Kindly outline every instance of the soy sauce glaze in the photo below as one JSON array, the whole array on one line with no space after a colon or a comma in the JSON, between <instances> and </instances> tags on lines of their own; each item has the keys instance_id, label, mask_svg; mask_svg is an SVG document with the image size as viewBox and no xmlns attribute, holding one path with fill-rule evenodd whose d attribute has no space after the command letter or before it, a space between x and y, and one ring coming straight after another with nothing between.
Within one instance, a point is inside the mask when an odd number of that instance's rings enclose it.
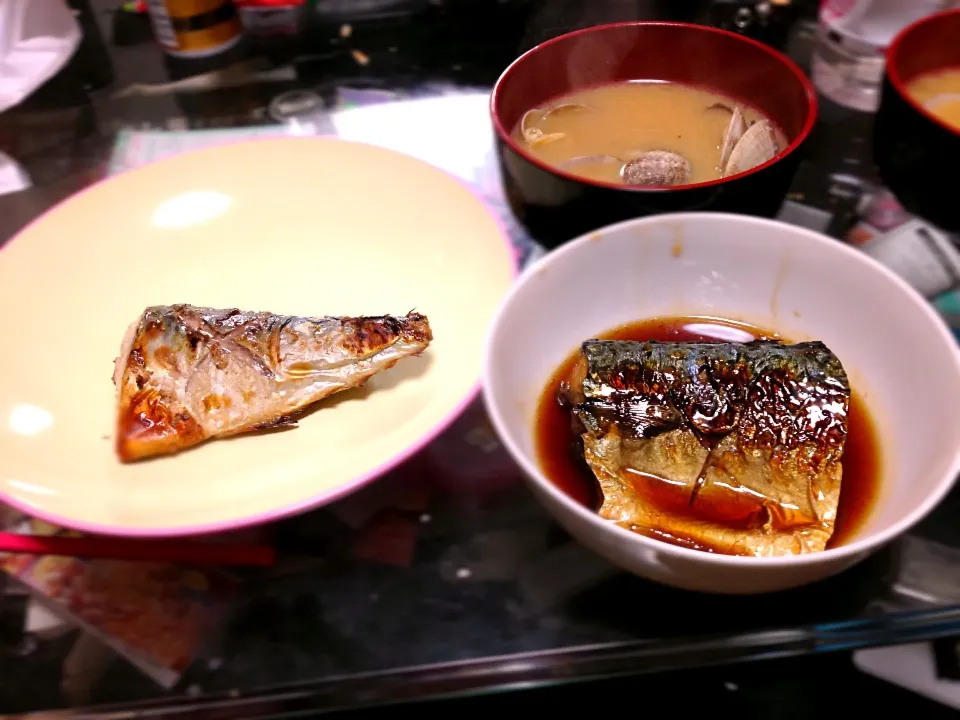
<instances>
[{"instance_id":1,"label":"soy sauce glaze","mask_svg":"<svg viewBox=\"0 0 960 720\"><path fill-rule=\"evenodd\" d=\"M597 481L583 458L571 428L569 411L561 406L558 399L561 382L568 378L577 359L578 351L574 351L551 377L540 398L537 413L535 441L538 460L546 476L559 488L575 500L594 510L599 509L602 499ZM849 543L870 515L879 492L880 460L874 425L867 408L855 388L851 390L847 436L842 458L843 474L836 524L828 548ZM713 318L687 317L665 317L625 325L598 336L599 339L672 342L747 342L757 339L775 339L788 342L777 334L741 323ZM675 544L689 546L678 539Z\"/></svg>"}]
</instances>

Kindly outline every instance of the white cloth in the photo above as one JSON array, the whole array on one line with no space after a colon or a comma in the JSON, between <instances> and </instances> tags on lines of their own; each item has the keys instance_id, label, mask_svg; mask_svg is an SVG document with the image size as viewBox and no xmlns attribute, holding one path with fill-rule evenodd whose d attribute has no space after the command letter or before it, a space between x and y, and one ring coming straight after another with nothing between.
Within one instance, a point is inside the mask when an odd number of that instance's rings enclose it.
<instances>
[{"instance_id":1,"label":"white cloth","mask_svg":"<svg viewBox=\"0 0 960 720\"><path fill-rule=\"evenodd\" d=\"M78 47L81 39L81 30L72 10L66 5L65 0L0 0L0 112L19 104L63 67Z\"/></svg>"},{"instance_id":2,"label":"white cloth","mask_svg":"<svg viewBox=\"0 0 960 720\"><path fill-rule=\"evenodd\" d=\"M19 191L27 188L31 186L30 180L27 174L19 164L7 155L0 153L0 195Z\"/></svg>"}]
</instances>

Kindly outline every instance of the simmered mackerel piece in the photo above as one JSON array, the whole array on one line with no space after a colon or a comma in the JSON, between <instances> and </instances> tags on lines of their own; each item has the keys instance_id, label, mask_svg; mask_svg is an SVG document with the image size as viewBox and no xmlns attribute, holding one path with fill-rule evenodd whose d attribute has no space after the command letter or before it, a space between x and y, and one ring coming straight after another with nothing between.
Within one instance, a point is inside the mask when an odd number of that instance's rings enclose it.
<instances>
[{"instance_id":1,"label":"simmered mackerel piece","mask_svg":"<svg viewBox=\"0 0 960 720\"><path fill-rule=\"evenodd\" d=\"M747 343L665 343L591 340L585 343L565 393L582 434L585 459L599 481L604 500L599 514L628 528L686 546L735 555L776 556L821 551L832 535L839 500L850 391L846 374L838 358L820 341L789 345L760 340Z\"/></svg>"}]
</instances>

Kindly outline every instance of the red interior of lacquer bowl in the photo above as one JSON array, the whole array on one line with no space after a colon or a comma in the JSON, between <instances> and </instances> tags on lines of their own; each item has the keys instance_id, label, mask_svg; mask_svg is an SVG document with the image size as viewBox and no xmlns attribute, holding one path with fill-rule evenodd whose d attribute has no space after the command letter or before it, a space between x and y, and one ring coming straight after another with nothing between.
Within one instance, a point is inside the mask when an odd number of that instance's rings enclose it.
<instances>
[{"instance_id":1,"label":"red interior of lacquer bowl","mask_svg":"<svg viewBox=\"0 0 960 720\"><path fill-rule=\"evenodd\" d=\"M814 88L802 71L789 59L761 43L716 28L678 23L624 23L592 27L552 39L525 53L506 70L494 87L491 108L496 132L519 153L557 174L567 174L544 165L514 142L511 134L526 111L554 98L582 88L619 81L640 80L663 80L702 86L756 107L777 124L792 143L784 153L793 151L808 134L816 121L817 107ZM574 178L589 184L606 184Z\"/></svg>"},{"instance_id":2,"label":"red interior of lacquer bowl","mask_svg":"<svg viewBox=\"0 0 960 720\"><path fill-rule=\"evenodd\" d=\"M891 83L913 108L955 134L957 130L947 125L928 112L906 94L905 85L923 73L950 68L960 68L960 10L953 10L926 17L905 28L894 40L887 52L888 73Z\"/></svg>"}]
</instances>

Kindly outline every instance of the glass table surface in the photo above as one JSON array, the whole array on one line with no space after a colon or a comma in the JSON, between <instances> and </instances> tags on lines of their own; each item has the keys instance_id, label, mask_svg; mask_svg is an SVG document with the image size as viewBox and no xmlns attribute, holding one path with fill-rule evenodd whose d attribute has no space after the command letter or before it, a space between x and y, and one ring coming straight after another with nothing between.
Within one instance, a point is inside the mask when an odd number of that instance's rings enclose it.
<instances>
[{"instance_id":1,"label":"glass table surface","mask_svg":"<svg viewBox=\"0 0 960 720\"><path fill-rule=\"evenodd\" d=\"M25 614L38 611L17 583L8 580L0 601L0 713L131 713L152 717L268 717L480 692L930 639L960 634L960 491L955 492L915 530L853 569L818 585L763 597L708 597L661 587L624 574L570 540L538 506L492 431L479 400L437 441L407 464L353 497L263 530L279 557L271 568L222 571L231 587L211 624L191 649L191 659L165 675L123 658L69 623L25 632ZM517 45L465 62L444 60L398 69L391 46L365 48L371 69L299 60L246 64L226 80L217 77L204 86L166 87L153 46L113 49L119 85L71 102L30 102L0 117L0 149L18 159L30 173L33 188L0 197L0 244L63 198L144 157L129 148L155 131L241 128L273 124L276 131L333 134L400 149L468 180L506 220L514 241L527 261L542 252L511 218L500 193L485 106L490 80ZM868 153L871 118L824 102L819 125L782 217L842 237L876 180ZM270 118L277 97L292 90L307 90L323 98L323 110L283 126ZM797 25L787 48L801 59L809 51L810 27Z\"/></svg>"}]
</instances>

